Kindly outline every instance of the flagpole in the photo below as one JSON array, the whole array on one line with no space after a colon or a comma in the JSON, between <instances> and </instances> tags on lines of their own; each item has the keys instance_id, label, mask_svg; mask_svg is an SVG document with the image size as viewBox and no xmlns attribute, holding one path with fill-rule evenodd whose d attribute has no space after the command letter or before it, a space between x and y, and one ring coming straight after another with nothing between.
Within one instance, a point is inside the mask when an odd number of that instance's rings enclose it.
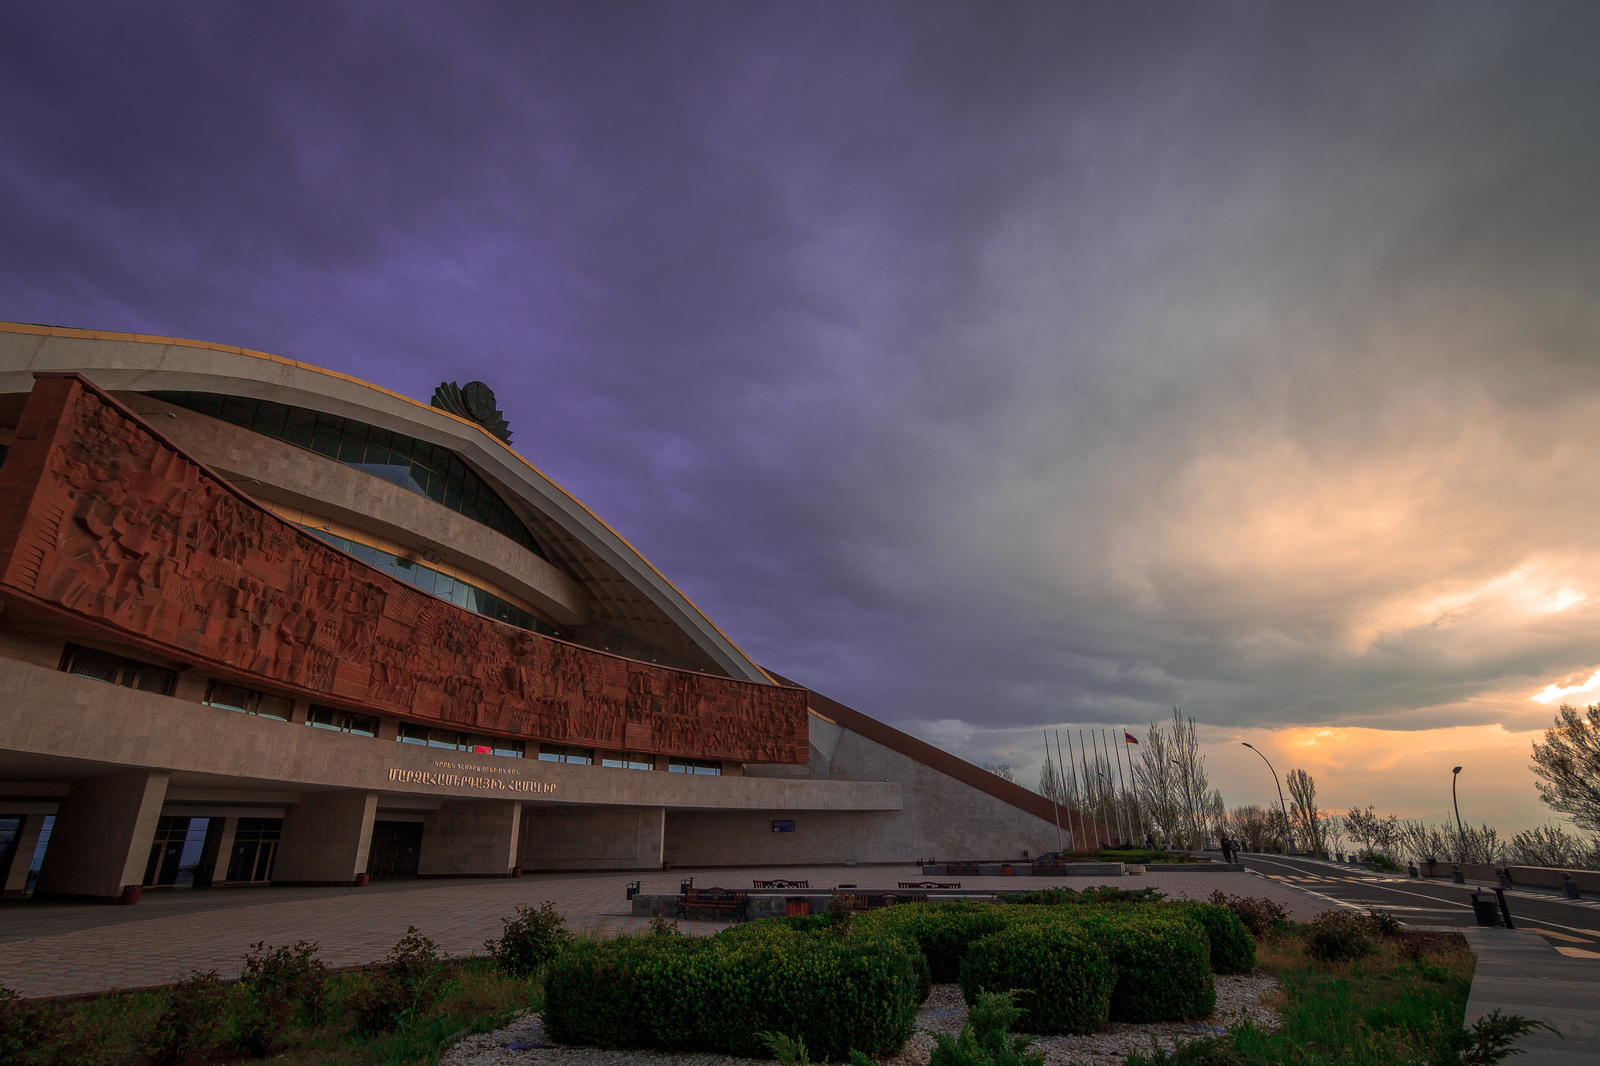
<instances>
[{"instance_id":1,"label":"flagpole","mask_svg":"<svg viewBox=\"0 0 1600 1066\"><path fill-rule=\"evenodd\" d=\"M1078 785L1078 774L1076 764L1076 754L1067 758L1072 768L1074 787L1074 794L1078 801L1077 807L1079 826L1079 849L1082 850L1085 825L1084 800L1086 799ZM1069 729L1067 737L1068 748L1072 747L1071 729ZM1060 740L1059 731L1057 735L1058 753Z\"/></svg>"},{"instance_id":2,"label":"flagpole","mask_svg":"<svg viewBox=\"0 0 1600 1066\"><path fill-rule=\"evenodd\" d=\"M1126 832L1117 793L1115 780L1111 775L1111 758L1108 739L1105 735L1104 727L1101 727L1096 743L1096 773L1100 772L1098 761L1103 748L1107 760L1105 767L1108 794L1111 798L1111 806L1115 823L1114 828L1118 835L1120 842Z\"/></svg>"},{"instance_id":3,"label":"flagpole","mask_svg":"<svg viewBox=\"0 0 1600 1066\"><path fill-rule=\"evenodd\" d=\"M1128 765L1129 776L1133 781L1136 793L1137 791L1137 777L1132 764L1132 755L1128 739L1130 735L1129 731L1124 726L1123 739L1123 746L1127 759ZM1136 740L1132 743L1138 744Z\"/></svg>"},{"instance_id":4,"label":"flagpole","mask_svg":"<svg viewBox=\"0 0 1600 1066\"><path fill-rule=\"evenodd\" d=\"M1125 797L1119 796L1116 779L1112 775L1112 762L1114 758L1111 751L1108 734L1103 726L1100 731L1100 740L1107 759L1106 771L1109 789L1114 797L1118 797L1116 801L1116 808L1118 812L1118 830L1121 842L1125 844L1127 839L1126 812Z\"/></svg>"},{"instance_id":5,"label":"flagpole","mask_svg":"<svg viewBox=\"0 0 1600 1066\"><path fill-rule=\"evenodd\" d=\"M1061 851L1062 840L1060 820L1060 806L1055 797L1051 797L1057 833L1058 852ZM1048 732L1041 730L1044 735L1047 756L1046 767L1050 767L1049 742ZM1059 773L1057 777L1059 784Z\"/></svg>"},{"instance_id":6,"label":"flagpole","mask_svg":"<svg viewBox=\"0 0 1600 1066\"><path fill-rule=\"evenodd\" d=\"M1060 733L1058 728L1055 732L1056 742L1057 762L1063 766L1062 781L1063 794L1066 792L1066 781L1065 774L1067 765L1062 758L1060 743ZM1074 835L1074 846L1077 851L1081 846L1082 828L1082 819L1081 812L1079 812L1079 826ZM1068 806L1069 824L1070 829L1073 806ZM1074 795L1076 792L1076 775L1074 770ZM1069 744L1070 742L1070 730L1069 732Z\"/></svg>"},{"instance_id":7,"label":"flagpole","mask_svg":"<svg viewBox=\"0 0 1600 1066\"><path fill-rule=\"evenodd\" d=\"M1092 786L1089 781L1089 775L1086 757L1086 747L1083 736L1083 732L1080 727L1079 734L1078 757L1083 766L1084 776L1087 788ZM1100 844L1099 833L1100 823L1098 817L1095 817L1095 834L1097 851ZM1098 797L1095 802L1098 804Z\"/></svg>"},{"instance_id":8,"label":"flagpole","mask_svg":"<svg viewBox=\"0 0 1600 1066\"><path fill-rule=\"evenodd\" d=\"M1121 748L1119 748L1117 756L1118 772L1122 784L1125 806L1128 802L1128 790L1126 778L1123 773ZM1119 726L1119 737L1123 740L1121 745L1125 747L1126 728ZM1129 812L1130 832L1138 826L1132 824L1134 817L1134 812L1131 808ZM1130 845L1134 844L1130 834Z\"/></svg>"}]
</instances>

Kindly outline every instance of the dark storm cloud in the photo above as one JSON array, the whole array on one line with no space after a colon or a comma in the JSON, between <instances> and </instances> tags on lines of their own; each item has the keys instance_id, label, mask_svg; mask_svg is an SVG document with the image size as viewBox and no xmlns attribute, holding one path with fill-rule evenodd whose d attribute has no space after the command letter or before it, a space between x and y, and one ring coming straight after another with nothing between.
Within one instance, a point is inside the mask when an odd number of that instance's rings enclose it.
<instances>
[{"instance_id":1,"label":"dark storm cloud","mask_svg":"<svg viewBox=\"0 0 1600 1066\"><path fill-rule=\"evenodd\" d=\"M0 317L190 336L260 348L354 373L423 398L441 378L483 377L497 388L522 452L614 524L762 662L890 720L958 721L982 732L1073 720L1142 720L1176 702L1217 725L1337 723L1417 730L1493 720L1525 728L1549 714L1530 694L1600 665L1600 558L1593 545L1596 456L1584 429L1600 409L1597 19L1588 6L1215 6L611 4L389 9L370 5L10 8L0 15Z\"/></svg>"}]
</instances>

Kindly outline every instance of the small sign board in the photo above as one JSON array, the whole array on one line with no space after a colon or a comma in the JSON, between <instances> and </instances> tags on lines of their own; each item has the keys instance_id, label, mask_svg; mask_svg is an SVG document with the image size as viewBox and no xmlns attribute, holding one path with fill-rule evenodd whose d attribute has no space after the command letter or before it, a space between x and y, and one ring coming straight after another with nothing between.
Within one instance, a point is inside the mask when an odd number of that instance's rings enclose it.
<instances>
[{"instance_id":1,"label":"small sign board","mask_svg":"<svg viewBox=\"0 0 1600 1066\"><path fill-rule=\"evenodd\" d=\"M773 820L772 825L773 832L780 833L788 832L791 833L796 831L796 822L793 820Z\"/></svg>"}]
</instances>

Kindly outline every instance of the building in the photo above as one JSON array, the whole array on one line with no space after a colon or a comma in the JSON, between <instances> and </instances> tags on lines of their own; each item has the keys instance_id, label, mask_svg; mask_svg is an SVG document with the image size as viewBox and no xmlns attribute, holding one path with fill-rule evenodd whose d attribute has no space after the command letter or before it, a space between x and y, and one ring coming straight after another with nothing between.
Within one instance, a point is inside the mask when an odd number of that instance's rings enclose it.
<instances>
[{"instance_id":1,"label":"building","mask_svg":"<svg viewBox=\"0 0 1600 1066\"><path fill-rule=\"evenodd\" d=\"M137 899L130 886L363 883L368 876L505 877L526 870L648 869L672 866L907 861L924 855L1007 857L1056 849L1077 822L1065 809L761 668L616 532L512 450L507 422L484 385L443 383L429 405L305 363L210 343L0 323L0 868L6 892L77 900Z\"/></svg>"}]
</instances>

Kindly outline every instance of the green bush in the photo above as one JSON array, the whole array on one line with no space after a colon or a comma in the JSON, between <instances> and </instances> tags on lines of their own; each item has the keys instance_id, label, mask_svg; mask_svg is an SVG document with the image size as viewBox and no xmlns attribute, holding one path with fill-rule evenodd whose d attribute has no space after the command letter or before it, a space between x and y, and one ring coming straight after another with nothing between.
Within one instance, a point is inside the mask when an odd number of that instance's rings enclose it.
<instances>
[{"instance_id":1,"label":"green bush","mask_svg":"<svg viewBox=\"0 0 1600 1066\"><path fill-rule=\"evenodd\" d=\"M1022 1013L1015 1003L1015 991L1001 993L985 992L978 995L969 1012L969 1018L958 1039L954 1040L944 1034L934 1034L935 1045L929 1066L1044 1066L1045 1055L1031 1050L1031 1040L1010 1035L1009 1029Z\"/></svg>"},{"instance_id":2,"label":"green bush","mask_svg":"<svg viewBox=\"0 0 1600 1066\"><path fill-rule=\"evenodd\" d=\"M168 992L165 1004L147 1040L146 1050L151 1066L170 1066L183 1061L193 1053L208 1046L212 1035L220 1024L226 995L215 970L192 973L190 977L174 985Z\"/></svg>"},{"instance_id":3,"label":"green bush","mask_svg":"<svg viewBox=\"0 0 1600 1066\"><path fill-rule=\"evenodd\" d=\"M1116 983L1116 971L1104 948L1083 931L1068 922L1011 928L979 940L968 950L961 968L961 985L965 999L972 1006L983 993L1016 990L1021 1011L1016 1027L1025 1032L1039 1034L1099 1032L1109 1020L1111 992Z\"/></svg>"},{"instance_id":4,"label":"green bush","mask_svg":"<svg viewBox=\"0 0 1600 1066\"><path fill-rule=\"evenodd\" d=\"M959 980L961 960L970 944L1005 928L1007 920L996 906L962 901L933 904L906 903L861 915L854 924L858 930L882 932L905 937L915 942L927 959L933 983L952 983Z\"/></svg>"},{"instance_id":5,"label":"green bush","mask_svg":"<svg viewBox=\"0 0 1600 1066\"><path fill-rule=\"evenodd\" d=\"M715 935L714 939L723 947L735 944L791 944L817 932L831 933L835 925L824 917L822 926L797 926L793 918L762 919L736 925ZM849 938L853 944L888 939L894 941L905 949L913 967L917 1003L923 1003L931 992L931 972L927 958L914 938L897 929L863 921L855 926Z\"/></svg>"},{"instance_id":6,"label":"green bush","mask_svg":"<svg viewBox=\"0 0 1600 1066\"><path fill-rule=\"evenodd\" d=\"M1265 897L1247 897L1227 894L1215 889L1208 899L1209 903L1228 907L1244 924L1253 937L1259 937L1284 933L1289 928L1289 915L1285 908L1275 901Z\"/></svg>"},{"instance_id":7,"label":"green bush","mask_svg":"<svg viewBox=\"0 0 1600 1066\"><path fill-rule=\"evenodd\" d=\"M761 1054L767 1045L761 1033L798 1040L820 1060L842 1061L852 1049L879 1056L900 1049L913 1030L918 988L915 948L896 937L868 934L849 937L798 933L775 924L764 930L710 938L622 938L607 942L583 942L553 958L546 971L544 1019L556 1040L610 1047L656 1047L668 1050L700 1050L748 1056Z\"/></svg>"},{"instance_id":8,"label":"green bush","mask_svg":"<svg viewBox=\"0 0 1600 1066\"><path fill-rule=\"evenodd\" d=\"M1124 889L1111 886L1090 886L1080 892L1069 888L1054 888L1006 894L999 897L1000 902L1007 904L1056 906L1080 904L1127 903L1156 903L1166 899L1165 893L1151 887L1136 889Z\"/></svg>"},{"instance_id":9,"label":"green bush","mask_svg":"<svg viewBox=\"0 0 1600 1066\"><path fill-rule=\"evenodd\" d=\"M517 906L514 918L503 919L503 929L500 938L484 941L488 954L510 975L520 977L529 975L543 965L571 940L573 934L565 928L565 919L555 908L553 902L547 900L537 911L526 905Z\"/></svg>"},{"instance_id":10,"label":"green bush","mask_svg":"<svg viewBox=\"0 0 1600 1066\"><path fill-rule=\"evenodd\" d=\"M316 958L318 944L300 941L293 945L268 949L264 941L253 944L245 958L229 1033L229 1044L252 1057L267 1057L280 1047L284 1036L299 1015L299 1020L308 1025L318 1025L326 1018L328 1005L328 975L326 965Z\"/></svg>"},{"instance_id":11,"label":"green bush","mask_svg":"<svg viewBox=\"0 0 1600 1066\"><path fill-rule=\"evenodd\" d=\"M381 1034L396 1028L408 1028L411 1022L425 1014L443 993L448 982L444 960L432 940L417 933L415 927L408 927L407 933L380 963L366 971L364 978L347 996L346 1005L354 1015L356 1031L367 1034Z\"/></svg>"},{"instance_id":12,"label":"green bush","mask_svg":"<svg viewBox=\"0 0 1600 1066\"><path fill-rule=\"evenodd\" d=\"M97 1062L101 1059L90 1051L99 1043L100 1033L96 1026L83 1026L72 1010L63 1004L52 1002L37 1003L18 997L14 991L0 986L0 1064L7 1066L49 1066Z\"/></svg>"},{"instance_id":13,"label":"green bush","mask_svg":"<svg viewBox=\"0 0 1600 1066\"><path fill-rule=\"evenodd\" d=\"M1075 917L1085 932L1103 945L1117 969L1117 980L1111 996L1110 1020L1134 1023L1190 1020L1209 1016L1215 1009L1216 996L1207 936L1201 926L1181 913L1132 908L1080 909Z\"/></svg>"},{"instance_id":14,"label":"green bush","mask_svg":"<svg viewBox=\"0 0 1600 1066\"><path fill-rule=\"evenodd\" d=\"M1256 948L1254 939L1242 920L1229 907L1208 903L1184 903L1175 905L1180 912L1197 921L1206 931L1209 943L1211 966L1215 974L1249 974L1254 967L1256 960Z\"/></svg>"},{"instance_id":15,"label":"green bush","mask_svg":"<svg viewBox=\"0 0 1600 1066\"><path fill-rule=\"evenodd\" d=\"M1348 911L1327 911L1314 918L1306 932L1307 951L1312 957L1326 961L1337 961L1361 957L1370 953L1380 940L1380 936L1369 916Z\"/></svg>"}]
</instances>

